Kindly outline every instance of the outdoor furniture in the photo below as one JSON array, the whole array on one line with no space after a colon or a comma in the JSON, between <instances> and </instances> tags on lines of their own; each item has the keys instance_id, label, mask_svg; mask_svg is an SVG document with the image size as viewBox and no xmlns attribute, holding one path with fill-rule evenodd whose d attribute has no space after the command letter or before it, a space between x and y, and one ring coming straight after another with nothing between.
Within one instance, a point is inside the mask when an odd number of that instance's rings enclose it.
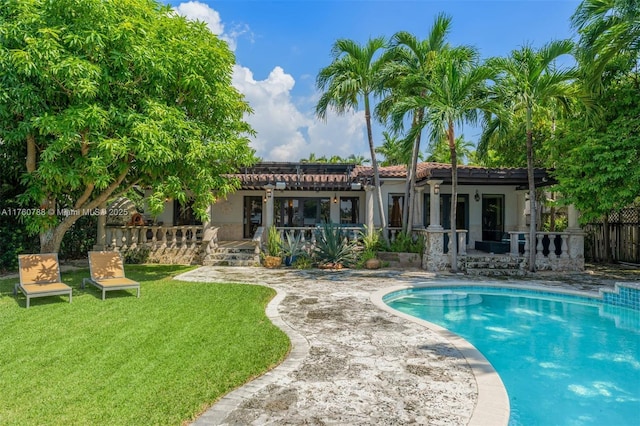
<instances>
[{"instance_id":1,"label":"outdoor furniture","mask_svg":"<svg viewBox=\"0 0 640 426\"><path fill-rule=\"evenodd\" d=\"M475 249L478 250L489 253L500 254L504 254L509 252L510 248L510 243L506 242L496 241L475 241Z\"/></svg>"},{"instance_id":2,"label":"outdoor furniture","mask_svg":"<svg viewBox=\"0 0 640 426\"><path fill-rule=\"evenodd\" d=\"M105 300L105 291L118 290L136 289L138 298L140 295L140 283L125 277L123 262L120 252L103 251L99 252L95 251L88 252L90 272L91 278L84 278L82 284L83 289L87 281L98 288L102 291L102 300Z\"/></svg>"},{"instance_id":3,"label":"outdoor furniture","mask_svg":"<svg viewBox=\"0 0 640 426\"><path fill-rule=\"evenodd\" d=\"M57 253L49 254L30 254L18 256L19 264L19 276L20 282L15 285L13 293L17 295L18 288L26 297L26 308L30 307L30 299L36 297L42 297L58 295L68 295L70 304L72 301L72 288L61 282L60 270Z\"/></svg>"}]
</instances>

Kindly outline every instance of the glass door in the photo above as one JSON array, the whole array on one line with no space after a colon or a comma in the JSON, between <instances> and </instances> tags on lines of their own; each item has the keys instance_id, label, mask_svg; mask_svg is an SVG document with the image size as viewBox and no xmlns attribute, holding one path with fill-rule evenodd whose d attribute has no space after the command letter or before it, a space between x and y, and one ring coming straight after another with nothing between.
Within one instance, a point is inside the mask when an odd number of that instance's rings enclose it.
<instances>
[{"instance_id":1,"label":"glass door","mask_svg":"<svg viewBox=\"0 0 640 426\"><path fill-rule=\"evenodd\" d=\"M468 210L469 202L469 194L458 194L457 198L456 215L456 230L469 229L469 214ZM441 219L445 230L451 230L451 194L441 194ZM444 253L448 252L449 237L450 237L449 233L444 233ZM466 242L468 245L469 239L469 231L466 234Z\"/></svg>"},{"instance_id":2,"label":"glass door","mask_svg":"<svg viewBox=\"0 0 640 426\"><path fill-rule=\"evenodd\" d=\"M501 241L504 234L504 195L500 195L482 194L482 241Z\"/></svg>"},{"instance_id":3,"label":"glass door","mask_svg":"<svg viewBox=\"0 0 640 426\"><path fill-rule=\"evenodd\" d=\"M262 226L262 219L263 201L261 196L244 196L244 203L243 238L253 238L258 227Z\"/></svg>"}]
</instances>

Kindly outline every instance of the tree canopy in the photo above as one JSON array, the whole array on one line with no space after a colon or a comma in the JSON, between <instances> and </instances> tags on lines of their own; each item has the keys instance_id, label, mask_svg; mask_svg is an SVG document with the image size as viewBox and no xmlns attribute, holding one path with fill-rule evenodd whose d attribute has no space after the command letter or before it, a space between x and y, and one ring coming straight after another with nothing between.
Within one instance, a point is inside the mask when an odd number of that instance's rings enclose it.
<instances>
[{"instance_id":1,"label":"tree canopy","mask_svg":"<svg viewBox=\"0 0 640 426\"><path fill-rule=\"evenodd\" d=\"M193 199L195 212L203 218L209 203L237 188L237 183L223 176L255 161L248 137L253 132L243 117L251 108L231 85L231 73L235 59L225 42L210 32L204 23L190 22L154 0L57 0L8 0L0 10L0 128L1 150L17 151L23 159L22 173L25 190L21 198L23 205L48 213L26 215L24 219L30 230L41 233L42 250L57 250L62 237L78 218L135 185L151 188L153 195L148 199L151 210L159 213L165 198ZM70 208L64 216L57 214L60 208Z\"/></svg>"},{"instance_id":2,"label":"tree canopy","mask_svg":"<svg viewBox=\"0 0 640 426\"><path fill-rule=\"evenodd\" d=\"M604 112L602 118L594 124L587 124L579 114L566 122L559 128L556 142L549 147L553 158L563 166L556 168L555 173L560 184L558 189L564 194L565 202L572 203L582 212L584 221L592 220L630 205L640 196L640 120L639 74L622 76L616 83L609 85L606 91L607 95L599 98L598 102Z\"/></svg>"}]
</instances>

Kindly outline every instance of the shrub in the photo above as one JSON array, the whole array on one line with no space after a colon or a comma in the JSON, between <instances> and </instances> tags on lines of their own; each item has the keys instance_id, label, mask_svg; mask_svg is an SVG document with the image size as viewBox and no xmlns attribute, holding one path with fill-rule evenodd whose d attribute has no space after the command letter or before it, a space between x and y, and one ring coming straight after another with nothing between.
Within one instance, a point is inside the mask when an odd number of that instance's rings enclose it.
<instances>
[{"instance_id":1,"label":"shrub","mask_svg":"<svg viewBox=\"0 0 640 426\"><path fill-rule=\"evenodd\" d=\"M123 253L124 262L128 264L143 264L148 262L150 253L150 248L146 246L142 246L131 249L129 249Z\"/></svg>"},{"instance_id":2,"label":"shrub","mask_svg":"<svg viewBox=\"0 0 640 426\"><path fill-rule=\"evenodd\" d=\"M421 235L415 237L410 233L399 232L396 236L396 238L391 242L386 251L395 252L405 252L422 254L424 250L425 244L424 237Z\"/></svg>"},{"instance_id":3,"label":"shrub","mask_svg":"<svg viewBox=\"0 0 640 426\"><path fill-rule=\"evenodd\" d=\"M317 236L314 254L318 262L322 264L336 264L349 265L355 262L357 246L354 241L349 241L342 231L340 227L331 223L323 224Z\"/></svg>"},{"instance_id":4,"label":"shrub","mask_svg":"<svg viewBox=\"0 0 640 426\"><path fill-rule=\"evenodd\" d=\"M266 251L268 256L279 257L282 255L282 239L280 233L273 224L269 229L267 240L267 244Z\"/></svg>"},{"instance_id":5,"label":"shrub","mask_svg":"<svg viewBox=\"0 0 640 426\"><path fill-rule=\"evenodd\" d=\"M374 228L370 233L368 227L365 226L363 230L360 233L360 239L363 245L365 250L368 250L374 252L380 250L382 246L381 240L380 235L381 237L381 230L377 230Z\"/></svg>"},{"instance_id":6,"label":"shrub","mask_svg":"<svg viewBox=\"0 0 640 426\"><path fill-rule=\"evenodd\" d=\"M313 265L313 261L311 257L305 253L297 257L296 258L293 262L291 266L294 268L299 269L310 269Z\"/></svg>"}]
</instances>

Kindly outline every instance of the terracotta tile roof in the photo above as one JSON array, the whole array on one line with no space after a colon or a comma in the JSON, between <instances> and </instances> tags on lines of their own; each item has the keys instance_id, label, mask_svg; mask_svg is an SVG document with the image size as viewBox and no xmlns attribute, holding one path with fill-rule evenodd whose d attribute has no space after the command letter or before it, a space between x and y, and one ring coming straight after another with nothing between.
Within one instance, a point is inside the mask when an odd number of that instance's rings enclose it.
<instances>
[{"instance_id":1,"label":"terracotta tile roof","mask_svg":"<svg viewBox=\"0 0 640 426\"><path fill-rule=\"evenodd\" d=\"M265 185L270 184L274 185L278 182L285 182L287 190L351 190L351 183L371 183L373 179L373 170L371 166L360 166L352 164L312 163L287 163L265 162L244 169L233 176L240 179L243 189L263 189ZM502 185L527 185L527 173L526 168L486 168L478 166L459 165L458 170L458 183L463 184ZM428 179L435 179L442 180L444 184L451 184L451 164L429 162L418 163L416 179L418 185L426 185ZM379 167L380 179L404 179L407 175L406 166L395 166ZM535 169L536 185L547 185L554 182L545 169Z\"/></svg>"}]
</instances>

